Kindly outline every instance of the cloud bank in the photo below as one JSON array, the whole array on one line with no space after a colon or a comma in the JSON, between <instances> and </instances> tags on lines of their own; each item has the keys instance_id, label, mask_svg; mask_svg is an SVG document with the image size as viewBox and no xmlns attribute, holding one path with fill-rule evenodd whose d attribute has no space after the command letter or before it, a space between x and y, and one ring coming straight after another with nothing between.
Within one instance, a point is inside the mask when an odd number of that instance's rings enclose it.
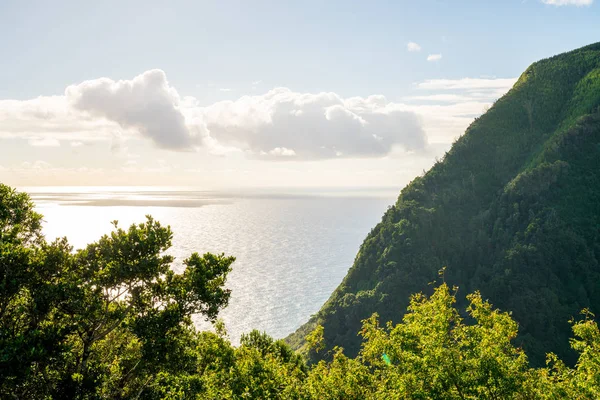
<instances>
[{"instance_id":1,"label":"cloud bank","mask_svg":"<svg viewBox=\"0 0 600 400\"><path fill-rule=\"evenodd\" d=\"M410 150L423 149L428 141L415 112L393 108L384 97L344 98L334 93L298 93L286 88L276 88L262 95L242 97L234 101L222 101L202 108L193 97L182 98L168 82L163 70L154 69L143 73L130 80L95 79L67 87L64 96L42 97L28 101L0 101L0 137L25 137L32 146L60 146L60 140L79 141L107 138L123 138L139 136L149 139L159 148L178 151L192 151L204 146L214 153L220 154L230 151L242 151L252 158L305 160L347 157L384 157L395 145Z\"/></svg>"},{"instance_id":2,"label":"cloud bank","mask_svg":"<svg viewBox=\"0 0 600 400\"><path fill-rule=\"evenodd\" d=\"M160 70L149 70L129 80L95 79L67 87L63 96L44 96L25 101L0 100L0 138L20 138L37 147L78 147L93 141L109 142L114 151L125 149L135 151L134 144L124 144L134 138L145 138L156 147L173 151L202 151L218 155L236 152L253 159L276 160L307 160L353 158L379 158L390 154L396 149L416 152L426 150L429 143L449 142L462 133L473 117L510 88L516 79L440 79L423 81L414 86L415 95L405 97L406 103L391 102L381 95L345 98L333 92L311 93L296 92L288 88L275 88L261 95L240 97L236 100L221 101L203 107L194 97L183 97L170 85L164 72Z\"/></svg>"}]
</instances>

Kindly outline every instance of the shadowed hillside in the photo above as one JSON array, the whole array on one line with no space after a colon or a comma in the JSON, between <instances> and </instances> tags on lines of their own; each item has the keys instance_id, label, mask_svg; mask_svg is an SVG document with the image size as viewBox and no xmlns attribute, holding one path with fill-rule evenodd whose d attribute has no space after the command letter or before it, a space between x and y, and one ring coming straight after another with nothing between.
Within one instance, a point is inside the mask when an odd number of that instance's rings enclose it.
<instances>
[{"instance_id":1,"label":"shadowed hillside","mask_svg":"<svg viewBox=\"0 0 600 400\"><path fill-rule=\"evenodd\" d=\"M286 340L298 349L304 346L304 338L317 323L323 325L326 348L342 346L350 356L357 354L360 344L359 331L362 321L377 311L383 320L399 321L408 304L410 294L421 291L430 293L439 269L446 265L445 281L464 294L478 290L499 308L512 311L520 332L518 343L523 346L534 364L543 364L547 351L553 351L570 363L575 359L568 341L571 331L568 321L583 308L600 313L600 92L600 42L586 47L534 63L521 76L513 88L486 113L474 121L464 134L435 166L409 184L364 241L348 274L316 316ZM328 352L310 353L313 360Z\"/></svg>"}]
</instances>

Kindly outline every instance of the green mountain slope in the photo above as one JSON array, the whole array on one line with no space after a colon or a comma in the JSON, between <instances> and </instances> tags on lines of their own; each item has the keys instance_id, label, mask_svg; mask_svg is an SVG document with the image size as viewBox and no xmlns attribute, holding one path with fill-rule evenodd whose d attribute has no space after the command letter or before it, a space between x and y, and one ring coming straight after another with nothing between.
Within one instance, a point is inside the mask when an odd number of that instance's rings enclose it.
<instances>
[{"instance_id":1,"label":"green mountain slope","mask_svg":"<svg viewBox=\"0 0 600 400\"><path fill-rule=\"evenodd\" d=\"M519 340L535 364L543 364L546 351L554 351L569 362L574 360L568 341L571 331L568 321L586 307L600 314L600 91L600 42L583 48L534 63L521 76L513 88L472 124L441 161L402 190L398 199L364 241L348 274L316 316L287 339L294 347L302 348L304 337L317 323L323 324L326 347L341 346L352 356L360 349L359 322L377 311L383 320L399 321L412 293L431 290L430 282L436 280L438 270L446 265L445 282L459 287L459 297L477 289L497 307L512 311L521 331Z\"/></svg>"}]
</instances>

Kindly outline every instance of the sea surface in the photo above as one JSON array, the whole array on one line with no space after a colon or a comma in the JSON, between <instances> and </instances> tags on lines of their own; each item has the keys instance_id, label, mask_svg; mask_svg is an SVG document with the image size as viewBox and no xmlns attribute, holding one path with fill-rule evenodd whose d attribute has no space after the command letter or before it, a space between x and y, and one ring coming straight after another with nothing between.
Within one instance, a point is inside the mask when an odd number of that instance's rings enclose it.
<instances>
[{"instance_id":1,"label":"sea surface","mask_svg":"<svg viewBox=\"0 0 600 400\"><path fill-rule=\"evenodd\" d=\"M220 313L233 344L239 343L240 335L253 329L264 331L276 338L283 338L294 331L321 307L341 281L352 264L360 245L368 233L380 220L386 208L394 202L398 191L394 189L346 190L274 190L226 192L214 192L175 188L105 187L36 187L20 189L29 192L44 217L44 233L48 239L65 236L75 248L80 248L112 230L111 221L118 220L121 227L144 221L146 215L151 215L165 225L170 225L174 233L173 246L168 252L176 257L174 268L180 270L182 261L193 252L225 253L237 257L226 284L232 291L229 306ZM195 318L198 328L211 329L210 325L201 318Z\"/></svg>"}]
</instances>

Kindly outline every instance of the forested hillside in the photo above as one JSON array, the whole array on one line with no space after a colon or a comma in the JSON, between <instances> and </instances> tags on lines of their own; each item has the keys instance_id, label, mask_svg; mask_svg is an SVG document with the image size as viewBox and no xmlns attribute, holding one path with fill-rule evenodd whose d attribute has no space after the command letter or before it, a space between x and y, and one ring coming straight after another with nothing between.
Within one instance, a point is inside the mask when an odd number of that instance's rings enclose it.
<instances>
[{"instance_id":1,"label":"forested hillside","mask_svg":"<svg viewBox=\"0 0 600 400\"><path fill-rule=\"evenodd\" d=\"M600 83L600 42L583 48L534 63L520 77L512 89L471 125L438 163L403 189L398 199L364 241L348 274L316 316L287 339L294 347L302 348L304 336L318 324L323 326L326 349L341 345L349 355L357 354L361 342L357 333L363 320L376 311L384 321L400 321L412 292L430 292L438 270L446 266L445 280L464 294L477 290L501 309L512 311L520 332L517 343L525 349L533 364L543 365L546 352L553 351L570 363L575 362L575 355L569 347L568 338L571 332L568 321L584 307L600 313ZM317 359L328 352L312 353L311 358Z\"/></svg>"}]
</instances>

